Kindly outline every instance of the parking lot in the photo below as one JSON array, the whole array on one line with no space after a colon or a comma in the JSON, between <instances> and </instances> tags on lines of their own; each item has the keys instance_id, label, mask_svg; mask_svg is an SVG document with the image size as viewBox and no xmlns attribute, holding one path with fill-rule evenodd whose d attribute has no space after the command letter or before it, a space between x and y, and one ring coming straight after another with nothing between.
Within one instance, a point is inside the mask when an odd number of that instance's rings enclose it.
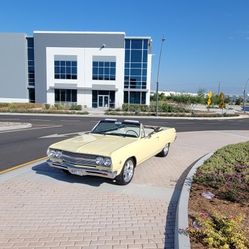
<instances>
[{"instance_id":1,"label":"parking lot","mask_svg":"<svg viewBox=\"0 0 249 249\"><path fill-rule=\"evenodd\" d=\"M201 156L226 144L249 140L249 131L203 131L201 132L185 132L179 133L176 141L171 147L167 158L154 157L137 167L133 181L128 186L118 186L110 180L94 177L83 177L68 175L57 169L49 168L47 164L43 162L34 165L30 165L8 173L1 175L0 180L1 187L0 192L0 248L95 248L99 249L110 248L174 248L174 226L175 210L182 181L186 175L188 167Z\"/></svg>"}]
</instances>

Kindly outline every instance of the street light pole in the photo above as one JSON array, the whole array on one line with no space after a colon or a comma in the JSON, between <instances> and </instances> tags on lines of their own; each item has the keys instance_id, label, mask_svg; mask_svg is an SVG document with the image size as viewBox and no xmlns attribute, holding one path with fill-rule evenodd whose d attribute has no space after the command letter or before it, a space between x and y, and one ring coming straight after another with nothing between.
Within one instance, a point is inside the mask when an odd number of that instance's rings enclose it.
<instances>
[{"instance_id":1,"label":"street light pole","mask_svg":"<svg viewBox=\"0 0 249 249\"><path fill-rule=\"evenodd\" d=\"M161 40L161 44L159 57L158 66L157 76L156 89L156 116L158 116L158 96L159 84L159 80L160 64L162 51L163 43L165 40L164 35Z\"/></svg>"},{"instance_id":2,"label":"street light pole","mask_svg":"<svg viewBox=\"0 0 249 249\"><path fill-rule=\"evenodd\" d=\"M246 112L245 109L246 93L246 89L249 79L249 77L245 84L245 86L243 92L243 106L244 114Z\"/></svg>"}]
</instances>

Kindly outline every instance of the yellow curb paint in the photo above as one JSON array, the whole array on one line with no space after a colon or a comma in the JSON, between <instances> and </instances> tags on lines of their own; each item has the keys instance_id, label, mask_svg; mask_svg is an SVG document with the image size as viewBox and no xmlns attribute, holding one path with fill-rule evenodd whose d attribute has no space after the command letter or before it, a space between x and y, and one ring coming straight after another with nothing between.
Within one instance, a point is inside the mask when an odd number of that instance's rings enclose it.
<instances>
[{"instance_id":1,"label":"yellow curb paint","mask_svg":"<svg viewBox=\"0 0 249 249\"><path fill-rule=\"evenodd\" d=\"M1 171L0 170L0 175L14 170L19 168L27 166L27 165L35 163L39 161L47 159L47 157L44 157L34 160L31 161L23 164L18 165L8 169Z\"/></svg>"}]
</instances>

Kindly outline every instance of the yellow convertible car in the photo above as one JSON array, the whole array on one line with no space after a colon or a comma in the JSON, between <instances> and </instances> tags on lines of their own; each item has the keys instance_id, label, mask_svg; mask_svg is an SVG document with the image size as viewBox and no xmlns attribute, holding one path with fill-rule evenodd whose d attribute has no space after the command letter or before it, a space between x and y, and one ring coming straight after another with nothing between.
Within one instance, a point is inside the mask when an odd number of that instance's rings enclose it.
<instances>
[{"instance_id":1,"label":"yellow convertible car","mask_svg":"<svg viewBox=\"0 0 249 249\"><path fill-rule=\"evenodd\" d=\"M73 138L62 141L54 144L49 147L47 153L49 159L47 161L50 166L62 169L69 173L82 176L89 175L99 176L108 178L115 179L118 184L125 185L129 183L133 178L135 167L153 156L158 155L164 157L168 155L170 144L176 139L176 132L174 128L161 127L155 126L144 126L141 122L130 120L119 121L115 119L105 119L98 122L90 132L86 132Z\"/></svg>"}]
</instances>

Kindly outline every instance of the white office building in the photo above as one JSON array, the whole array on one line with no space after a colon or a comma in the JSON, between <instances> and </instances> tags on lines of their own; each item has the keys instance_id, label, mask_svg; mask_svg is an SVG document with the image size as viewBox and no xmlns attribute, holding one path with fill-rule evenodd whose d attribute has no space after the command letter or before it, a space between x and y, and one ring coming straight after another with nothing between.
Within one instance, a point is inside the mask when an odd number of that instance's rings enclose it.
<instances>
[{"instance_id":1,"label":"white office building","mask_svg":"<svg viewBox=\"0 0 249 249\"><path fill-rule=\"evenodd\" d=\"M2 78L2 82L11 81L9 84L15 86L15 90L7 87L7 91L3 90L5 86L1 84L0 101L31 102L55 104L56 103L78 104L90 108L115 108L122 107L122 103L139 104L149 104L150 94L151 74L152 52L152 42L150 37L128 37L122 32L60 32L34 31L33 37L28 37L24 34L0 34L0 51L5 51L7 57L10 53L13 58L17 52L23 56L18 57L17 61L20 69L14 83L9 77L10 72L15 73L10 64L4 72L0 72ZM4 62L6 67L6 58L0 58L0 65Z\"/></svg>"}]
</instances>

